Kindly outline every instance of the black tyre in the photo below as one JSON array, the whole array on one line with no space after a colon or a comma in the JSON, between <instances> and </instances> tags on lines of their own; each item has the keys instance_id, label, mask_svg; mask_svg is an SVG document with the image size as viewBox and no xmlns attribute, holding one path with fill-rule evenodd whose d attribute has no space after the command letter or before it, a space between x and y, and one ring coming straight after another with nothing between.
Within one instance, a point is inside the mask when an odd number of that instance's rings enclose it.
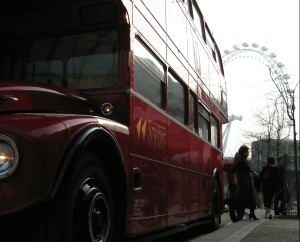
<instances>
[{"instance_id":1,"label":"black tyre","mask_svg":"<svg viewBox=\"0 0 300 242\"><path fill-rule=\"evenodd\" d=\"M43 242L111 242L115 240L113 239L115 219L114 208L114 204L112 196L111 183L106 171L100 161L92 154L88 152L80 157L73 173L59 197L58 201L48 214L44 217L43 221L39 226L39 233L34 232L35 238L38 233L40 237L34 241Z\"/></svg>"},{"instance_id":2,"label":"black tyre","mask_svg":"<svg viewBox=\"0 0 300 242\"><path fill-rule=\"evenodd\" d=\"M217 183L217 181L214 181L213 187L212 208L211 222L209 226L209 230L212 231L213 231L218 229L221 222L221 217L220 208L221 204L220 199L220 192L219 187Z\"/></svg>"}]
</instances>

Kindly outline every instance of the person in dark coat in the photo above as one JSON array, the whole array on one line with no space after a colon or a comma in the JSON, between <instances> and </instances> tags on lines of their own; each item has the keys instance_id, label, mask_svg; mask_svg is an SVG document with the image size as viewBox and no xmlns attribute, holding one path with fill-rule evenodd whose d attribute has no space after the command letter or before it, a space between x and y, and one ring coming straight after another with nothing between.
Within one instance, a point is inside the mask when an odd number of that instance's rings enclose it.
<instances>
[{"instance_id":1,"label":"person in dark coat","mask_svg":"<svg viewBox=\"0 0 300 242\"><path fill-rule=\"evenodd\" d=\"M273 198L279 187L279 176L278 171L276 167L274 167L275 161L276 160L272 157L268 157L267 162L267 163L262 169L259 175L259 176L262 186L263 197L265 210L265 218L267 218L272 219L271 208Z\"/></svg>"},{"instance_id":2,"label":"person in dark coat","mask_svg":"<svg viewBox=\"0 0 300 242\"><path fill-rule=\"evenodd\" d=\"M261 206L257 192L254 187L253 179L251 173L251 168L247 162L247 158L249 155L249 148L244 145L239 148L238 152L235 156L235 165L232 172L236 174L236 178L237 190L235 194L225 199L224 203L228 205L229 207L237 209L238 218L237 219L238 221L242 219L244 215L244 212L246 208L250 209L249 219L259 220L255 215L254 211L257 207L261 207Z\"/></svg>"}]
</instances>

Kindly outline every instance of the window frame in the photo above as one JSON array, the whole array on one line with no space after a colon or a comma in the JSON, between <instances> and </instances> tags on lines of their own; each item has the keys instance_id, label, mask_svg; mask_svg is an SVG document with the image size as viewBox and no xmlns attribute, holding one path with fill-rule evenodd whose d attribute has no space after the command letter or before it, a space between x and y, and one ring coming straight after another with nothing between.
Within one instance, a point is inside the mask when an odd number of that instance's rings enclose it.
<instances>
[{"instance_id":1,"label":"window frame","mask_svg":"<svg viewBox=\"0 0 300 242\"><path fill-rule=\"evenodd\" d=\"M198 129L199 135L200 137L208 142L210 142L211 138L210 119L210 113L204 106L200 101L198 104ZM207 133L207 137L205 136L202 130L203 124L205 124L205 126Z\"/></svg>"},{"instance_id":2,"label":"window frame","mask_svg":"<svg viewBox=\"0 0 300 242\"><path fill-rule=\"evenodd\" d=\"M135 46L137 41L139 43L141 47L143 47L146 52L154 59L156 63L160 65L162 71L161 75L162 73L161 79L147 64L141 60L136 61L138 60L136 58L140 59L136 54L136 47L134 47L134 71L135 81L134 79L135 87L136 91L142 96L146 99L150 101L152 104L161 109L164 110L166 105L166 85L167 87L166 78L166 68L162 61L157 57L157 56L148 46L139 36L136 36L134 40L134 44ZM152 73L147 73L155 79L155 74L158 78L159 79L154 80L157 81L160 85L160 103L158 106L158 103L154 101L155 100L150 98L152 97L144 94L142 90L138 90L137 84L136 73L136 65L139 61L144 63L141 65L142 64L138 64L143 68L142 65L146 65L147 70L145 69L146 72L150 71Z\"/></svg>"},{"instance_id":3,"label":"window frame","mask_svg":"<svg viewBox=\"0 0 300 242\"><path fill-rule=\"evenodd\" d=\"M187 88L186 84L182 81L176 73L170 69L169 68L166 74L167 80L166 100L167 98L167 113L174 118L179 122L184 125L187 125L187 119L188 121L187 114L187 109L188 111L187 105L188 101L187 103ZM182 88L183 92L183 113L183 122L179 120L171 113L170 114L169 93L170 86L169 81L169 75L170 75L175 79L177 83L179 83Z\"/></svg>"},{"instance_id":4,"label":"window frame","mask_svg":"<svg viewBox=\"0 0 300 242\"><path fill-rule=\"evenodd\" d=\"M220 130L218 120L212 115L210 115L210 123L211 129L210 127L211 131L210 130L211 134L211 144L215 147L220 148L220 136L219 132ZM213 137L214 131L213 133L213 129L215 126L215 137ZM213 141L216 139L216 142Z\"/></svg>"},{"instance_id":5,"label":"window frame","mask_svg":"<svg viewBox=\"0 0 300 242\"><path fill-rule=\"evenodd\" d=\"M198 134L198 128L197 111L198 113L197 106L197 96L193 93L190 90L189 97L189 109L188 107L189 113L188 112L189 118L189 125L188 125L190 130L197 134ZM191 119L193 119L194 127L191 127ZM191 112L191 109L193 109L193 112Z\"/></svg>"}]
</instances>

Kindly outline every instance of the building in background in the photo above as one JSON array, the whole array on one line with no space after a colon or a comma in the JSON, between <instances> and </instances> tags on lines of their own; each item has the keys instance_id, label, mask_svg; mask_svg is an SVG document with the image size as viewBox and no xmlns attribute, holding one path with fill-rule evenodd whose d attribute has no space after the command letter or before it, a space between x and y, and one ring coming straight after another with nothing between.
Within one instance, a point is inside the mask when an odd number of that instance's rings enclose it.
<instances>
[{"instance_id":1,"label":"building in background","mask_svg":"<svg viewBox=\"0 0 300 242\"><path fill-rule=\"evenodd\" d=\"M276 161L278 157L282 156L286 156L288 157L287 168L290 170L294 170L295 164L294 145L293 140L287 139L282 140L272 139L262 139L251 143L251 166L256 172L260 171L262 167L266 164L266 161L268 157L273 156ZM299 162L300 156L299 151L297 156L298 164ZM297 144L298 148L300 143L298 139Z\"/></svg>"}]
</instances>

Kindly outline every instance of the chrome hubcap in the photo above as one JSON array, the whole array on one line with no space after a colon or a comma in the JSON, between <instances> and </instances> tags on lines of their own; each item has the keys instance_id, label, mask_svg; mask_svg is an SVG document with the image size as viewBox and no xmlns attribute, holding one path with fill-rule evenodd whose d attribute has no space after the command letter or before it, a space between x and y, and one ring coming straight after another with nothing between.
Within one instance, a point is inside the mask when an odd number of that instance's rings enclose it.
<instances>
[{"instance_id":1,"label":"chrome hubcap","mask_svg":"<svg viewBox=\"0 0 300 242\"><path fill-rule=\"evenodd\" d=\"M88 232L91 242L105 242L107 238L109 232L110 226L110 211L109 204L106 197L100 190L97 186L94 185L93 180L89 179L90 180L85 181L81 187L81 191L84 193L83 200L84 218L87 223Z\"/></svg>"}]
</instances>

